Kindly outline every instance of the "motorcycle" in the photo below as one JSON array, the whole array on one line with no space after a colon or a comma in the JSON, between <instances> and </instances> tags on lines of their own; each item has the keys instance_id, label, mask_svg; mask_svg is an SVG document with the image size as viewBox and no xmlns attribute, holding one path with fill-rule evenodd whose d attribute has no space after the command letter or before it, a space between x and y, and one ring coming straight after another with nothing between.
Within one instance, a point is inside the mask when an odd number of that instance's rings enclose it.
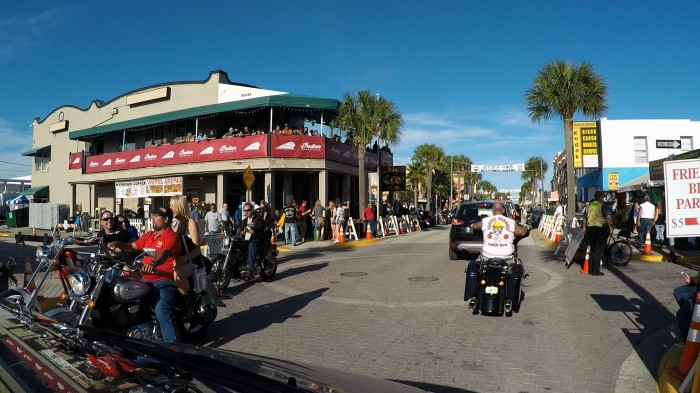
<instances>
[{"instance_id":1,"label":"motorcycle","mask_svg":"<svg viewBox=\"0 0 700 393\"><path fill-rule=\"evenodd\" d=\"M518 241L528 235L517 237L514 242L515 251L512 258L502 259L504 258L477 259L477 263L470 263L465 270L466 276L464 296L464 301L468 301L468 307L473 314L496 315L505 315L509 317L514 313L519 313L520 305L524 295L521 289L522 280L527 276L521 262L516 251Z\"/></svg>"},{"instance_id":2,"label":"motorcycle","mask_svg":"<svg viewBox=\"0 0 700 393\"><path fill-rule=\"evenodd\" d=\"M248 247L248 241L239 232L235 234L226 234L224 238L220 253L212 254L211 260L212 266L212 276L216 277L214 281L219 291L225 290L229 285L232 278L248 280L253 279L257 275L264 280L272 279L276 273L277 269L277 257L278 253L277 246L266 240L272 236L270 230L266 230L262 238L259 242L259 246L255 258L255 276L244 272L247 261Z\"/></svg>"},{"instance_id":3,"label":"motorcycle","mask_svg":"<svg viewBox=\"0 0 700 393\"><path fill-rule=\"evenodd\" d=\"M89 272L76 272L67 277L72 287L67 297L71 302L69 307L50 310L46 315L59 321L74 326L85 325L112 331L134 338L156 341L162 341L162 336L152 303L152 287L134 277L135 272L139 272L145 255L155 257L155 249L145 249L143 253L137 255L133 263L108 261L94 264ZM201 258L197 265L193 266L194 272L190 279L189 302L181 296L177 296L173 312L176 328L180 330L182 341L191 341L201 337L216 318L218 313L217 306L223 306L216 291L211 289L207 275L207 258Z\"/></svg>"},{"instance_id":4,"label":"motorcycle","mask_svg":"<svg viewBox=\"0 0 700 393\"><path fill-rule=\"evenodd\" d=\"M40 291L54 268L66 294L72 289L68 277L71 272L84 271L99 257L93 254L88 259L68 246L75 245L90 245L90 239L85 239L73 237L59 238L55 233L53 240L50 244L37 247L36 254L36 259L39 263L29 279L23 287L12 288L1 293L0 297L5 298L18 305L20 310L26 311L31 310L42 312L41 304L37 300Z\"/></svg>"}]
</instances>

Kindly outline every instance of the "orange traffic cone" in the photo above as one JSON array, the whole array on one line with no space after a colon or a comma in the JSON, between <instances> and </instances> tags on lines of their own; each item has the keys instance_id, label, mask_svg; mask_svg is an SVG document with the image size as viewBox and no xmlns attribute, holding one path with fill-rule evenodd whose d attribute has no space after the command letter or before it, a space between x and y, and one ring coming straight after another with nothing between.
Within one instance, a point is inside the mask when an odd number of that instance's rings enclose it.
<instances>
[{"instance_id":1,"label":"orange traffic cone","mask_svg":"<svg viewBox=\"0 0 700 393\"><path fill-rule=\"evenodd\" d=\"M556 231L555 240L554 242L555 244L559 244L561 240L561 236L562 232L561 226L559 226Z\"/></svg>"},{"instance_id":2,"label":"orange traffic cone","mask_svg":"<svg viewBox=\"0 0 700 393\"><path fill-rule=\"evenodd\" d=\"M31 287L27 288L27 284L28 282L31 278L32 274L32 270L31 266L30 259L29 257L25 257L25 261L24 280L23 285L29 293L33 292L36 288L36 287L33 281L30 286Z\"/></svg>"},{"instance_id":3,"label":"orange traffic cone","mask_svg":"<svg viewBox=\"0 0 700 393\"><path fill-rule=\"evenodd\" d=\"M420 226L420 222L416 219L415 231L417 232L421 230Z\"/></svg>"},{"instance_id":4,"label":"orange traffic cone","mask_svg":"<svg viewBox=\"0 0 700 393\"><path fill-rule=\"evenodd\" d=\"M371 240L373 238L369 223L368 221L366 224L366 240Z\"/></svg>"},{"instance_id":5,"label":"orange traffic cone","mask_svg":"<svg viewBox=\"0 0 700 393\"><path fill-rule=\"evenodd\" d=\"M276 234L277 232L276 228L273 228L271 232L272 232L271 234L270 243L271 245L275 245L276 238Z\"/></svg>"},{"instance_id":6,"label":"orange traffic cone","mask_svg":"<svg viewBox=\"0 0 700 393\"><path fill-rule=\"evenodd\" d=\"M589 262L590 246L587 246L585 257L582 268L580 272L583 274L588 274L589 272Z\"/></svg>"},{"instance_id":7,"label":"orange traffic cone","mask_svg":"<svg viewBox=\"0 0 700 393\"><path fill-rule=\"evenodd\" d=\"M700 293L696 294L694 311L687 338L684 347L682 355L679 361L677 370L668 370L672 375L681 380L689 373L693 365L697 359L700 352Z\"/></svg>"},{"instance_id":8,"label":"orange traffic cone","mask_svg":"<svg viewBox=\"0 0 700 393\"><path fill-rule=\"evenodd\" d=\"M345 242L345 232L341 225L339 225L338 234L338 243L340 244L344 244Z\"/></svg>"},{"instance_id":9,"label":"orange traffic cone","mask_svg":"<svg viewBox=\"0 0 700 393\"><path fill-rule=\"evenodd\" d=\"M652 255L652 249L650 237L650 233L648 232L647 231L643 252L644 255Z\"/></svg>"}]
</instances>

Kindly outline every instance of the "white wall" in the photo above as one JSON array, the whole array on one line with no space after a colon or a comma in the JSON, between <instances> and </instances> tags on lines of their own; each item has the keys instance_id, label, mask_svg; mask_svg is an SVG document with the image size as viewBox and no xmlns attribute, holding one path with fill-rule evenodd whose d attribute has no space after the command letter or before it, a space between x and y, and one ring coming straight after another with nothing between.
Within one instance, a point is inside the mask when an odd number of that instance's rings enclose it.
<instances>
[{"instance_id":1,"label":"white wall","mask_svg":"<svg viewBox=\"0 0 700 393\"><path fill-rule=\"evenodd\" d=\"M700 148L700 122L686 119L658 120L610 120L601 118L601 133L603 157L603 166L611 168L616 167L648 167L648 163L640 164L635 164L635 158L634 137L647 137L647 156L649 161L665 158L671 154L680 154L682 149L656 149L656 140L680 140L680 137L693 137L692 150Z\"/></svg>"}]
</instances>

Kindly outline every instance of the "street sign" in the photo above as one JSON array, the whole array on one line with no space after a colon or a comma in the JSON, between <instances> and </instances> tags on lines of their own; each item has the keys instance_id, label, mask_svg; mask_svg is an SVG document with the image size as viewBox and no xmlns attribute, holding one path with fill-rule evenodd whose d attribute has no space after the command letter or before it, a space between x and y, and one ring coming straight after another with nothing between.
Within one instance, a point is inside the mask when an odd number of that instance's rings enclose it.
<instances>
[{"instance_id":1,"label":"street sign","mask_svg":"<svg viewBox=\"0 0 700 393\"><path fill-rule=\"evenodd\" d=\"M248 191L249 190L250 190L255 179L252 169L249 165L244 172L243 177L244 183Z\"/></svg>"},{"instance_id":2,"label":"street sign","mask_svg":"<svg viewBox=\"0 0 700 393\"><path fill-rule=\"evenodd\" d=\"M679 149L681 146L681 141L679 140L656 140L656 148L664 148Z\"/></svg>"},{"instance_id":3,"label":"street sign","mask_svg":"<svg viewBox=\"0 0 700 393\"><path fill-rule=\"evenodd\" d=\"M664 177L666 200L667 224L667 232L669 237L693 237L700 236L700 159L692 159L690 160L670 161L664 162Z\"/></svg>"}]
</instances>

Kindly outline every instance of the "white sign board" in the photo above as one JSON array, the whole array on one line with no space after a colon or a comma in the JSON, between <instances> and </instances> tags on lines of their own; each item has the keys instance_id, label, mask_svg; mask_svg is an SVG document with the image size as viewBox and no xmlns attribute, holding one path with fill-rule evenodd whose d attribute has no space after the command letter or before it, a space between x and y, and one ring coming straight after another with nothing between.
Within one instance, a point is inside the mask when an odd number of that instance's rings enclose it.
<instances>
[{"instance_id":1,"label":"white sign board","mask_svg":"<svg viewBox=\"0 0 700 393\"><path fill-rule=\"evenodd\" d=\"M667 217L667 232L669 237L693 237L700 236L700 159L669 161L664 162L664 175Z\"/></svg>"}]
</instances>

